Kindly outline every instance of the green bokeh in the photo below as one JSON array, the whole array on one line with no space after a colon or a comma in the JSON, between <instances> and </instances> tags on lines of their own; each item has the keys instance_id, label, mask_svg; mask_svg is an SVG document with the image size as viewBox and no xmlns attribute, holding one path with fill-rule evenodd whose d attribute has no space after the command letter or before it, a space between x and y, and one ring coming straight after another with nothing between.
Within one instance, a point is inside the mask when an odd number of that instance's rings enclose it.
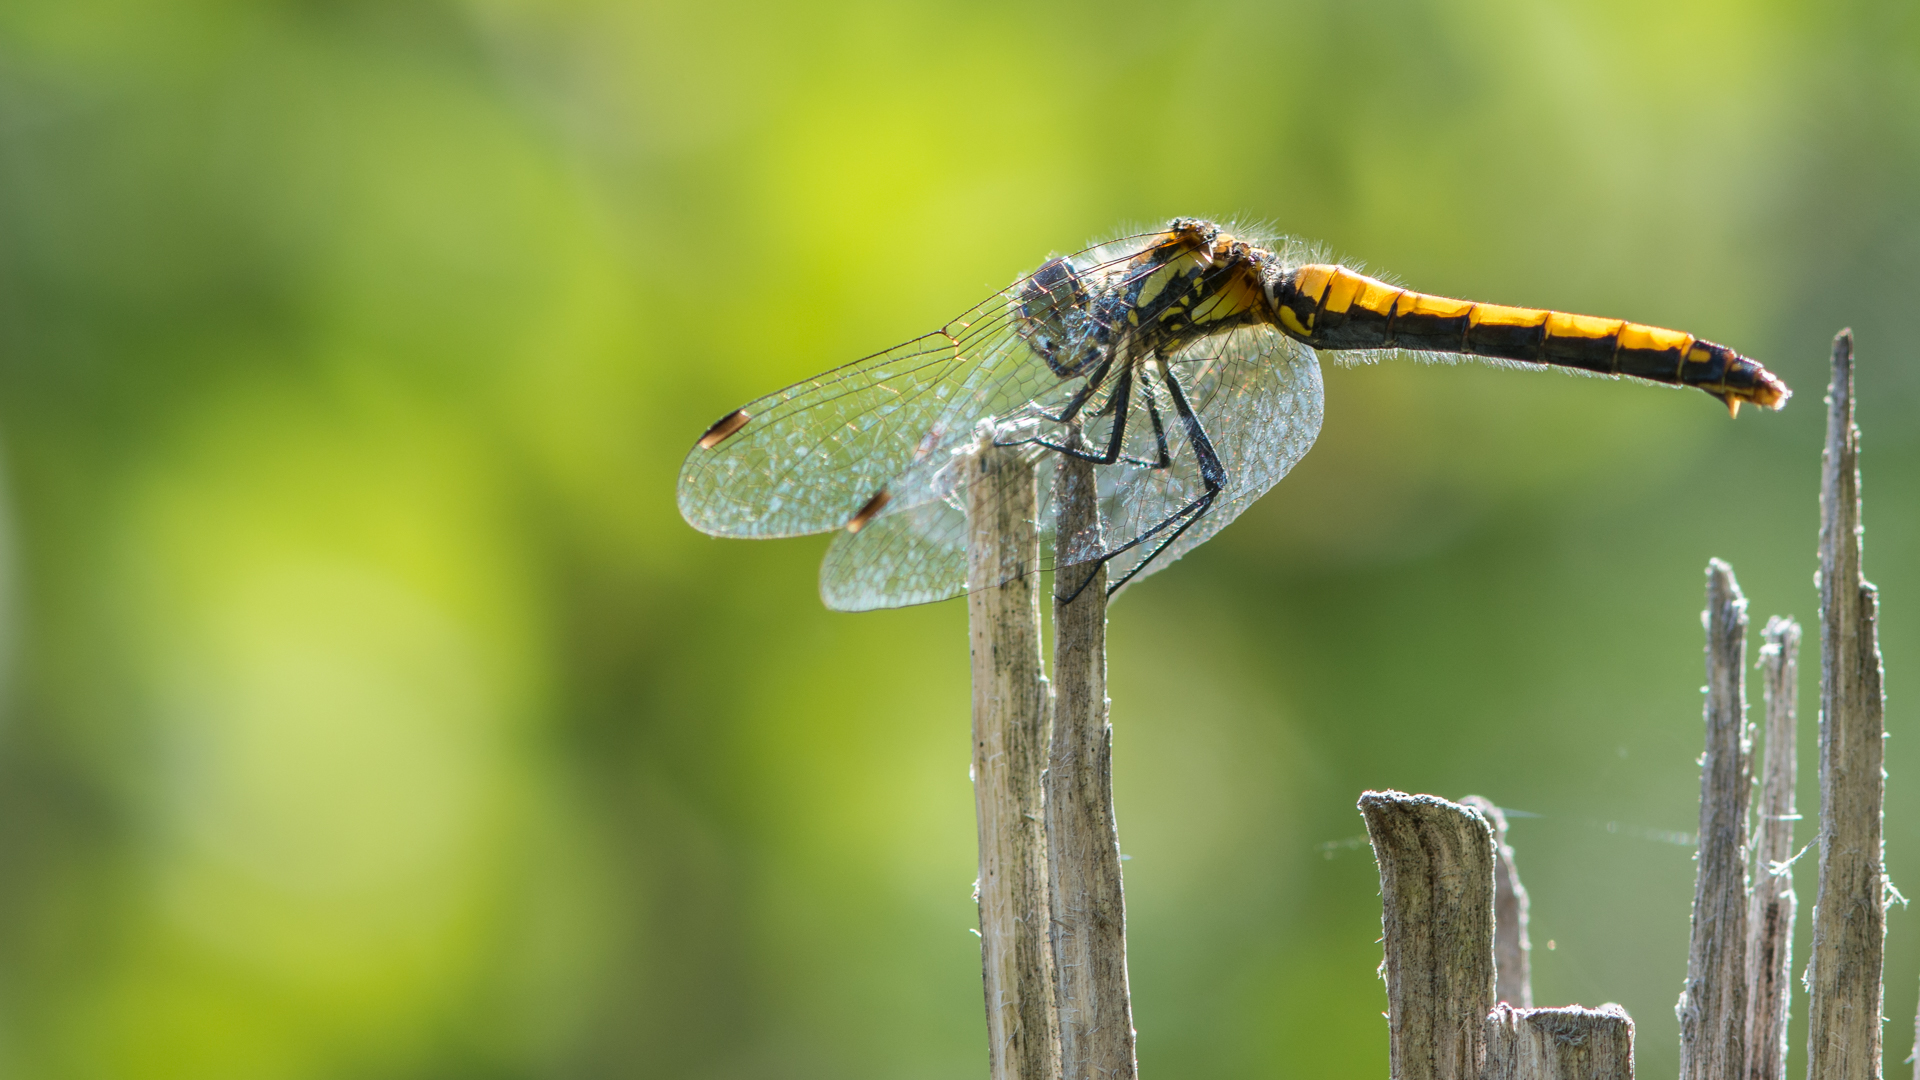
<instances>
[{"instance_id":1,"label":"green bokeh","mask_svg":"<svg viewBox=\"0 0 1920 1080\"><path fill-rule=\"evenodd\" d=\"M1385 1072L1376 881L1353 801L1368 786L1487 797L1528 812L1512 829L1533 898L1537 998L1629 1007L1643 1076L1672 1072L1692 877L1689 849L1653 837L1695 826L1703 565L1729 558L1755 607L1810 618L1825 351L1838 326L1857 330L1870 574L1881 587L1890 697L1888 860L1896 884L1920 875L1920 768L1905 693L1920 644L1920 375L1906 322L1920 281L1920 16L1910 4L1669 2L886 4L16 0L0 6L0 419L10 540L0 784L0 1075L27 1077L970 1077L982 1075L963 605L849 616L822 611L813 588L822 542L724 543L693 533L672 506L679 459L706 422L756 394L928 329L1055 250L1180 213L1236 218L1311 237L1430 291L1680 326L1760 358L1799 390L1787 412L1728 420L1704 395L1468 366L1329 369L1325 434L1294 475L1206 548L1128 593L1112 615L1112 695L1139 1052L1148 1076L1358 1076ZM1913 916L1895 908L1888 946L1889 1061L1905 1056L1920 954ZM1811 746L1802 754L1802 810L1817 809ZM1814 878L1802 862L1801 959Z\"/></svg>"}]
</instances>

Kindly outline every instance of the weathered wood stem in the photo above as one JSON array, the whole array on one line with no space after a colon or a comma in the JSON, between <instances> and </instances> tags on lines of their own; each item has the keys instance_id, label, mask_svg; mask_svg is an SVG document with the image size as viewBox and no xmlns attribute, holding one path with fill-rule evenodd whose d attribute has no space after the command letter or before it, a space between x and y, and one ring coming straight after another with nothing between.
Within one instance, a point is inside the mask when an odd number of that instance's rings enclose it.
<instances>
[{"instance_id":1,"label":"weathered wood stem","mask_svg":"<svg viewBox=\"0 0 1920 1080\"><path fill-rule=\"evenodd\" d=\"M1054 719L1046 784L1046 819L1060 1074L1063 1080L1131 1080L1137 1074L1127 973L1121 865L1112 797L1111 740L1106 689L1106 569L1080 564L1058 566L1055 575ZM1075 541L1099 527L1097 492L1092 464L1060 454L1054 485L1057 517L1056 562L1064 564Z\"/></svg>"},{"instance_id":2,"label":"weathered wood stem","mask_svg":"<svg viewBox=\"0 0 1920 1080\"><path fill-rule=\"evenodd\" d=\"M1053 1080L1057 1073L1057 1040L1054 1028L1042 777L1046 762L1050 693L1042 662L1039 596L1041 589L1036 483L1033 467L1008 451L985 444L969 463L969 617L973 691L973 765L979 844L979 875L977 887L991 1080Z\"/></svg>"},{"instance_id":3,"label":"weathered wood stem","mask_svg":"<svg viewBox=\"0 0 1920 1080\"><path fill-rule=\"evenodd\" d=\"M1797 655L1802 632L1796 621L1773 617L1764 629L1760 665L1763 674L1766 715L1759 816L1755 839L1755 880L1749 910L1749 940L1747 953L1748 1011L1746 1026L1747 1080L1783 1080L1786 1069L1791 982L1791 942L1797 902L1792 883L1793 830L1795 820Z\"/></svg>"},{"instance_id":4,"label":"weathered wood stem","mask_svg":"<svg viewBox=\"0 0 1920 1080\"><path fill-rule=\"evenodd\" d=\"M1745 1034L1747 1015L1747 816L1751 785L1750 744L1744 690L1747 607L1728 564L1714 558L1707 568L1705 747L1702 764L1698 861L1692 918L1687 981L1675 1010L1680 1023L1680 1080L1723 1080L1740 1075L1746 1067Z\"/></svg>"},{"instance_id":5,"label":"weathered wood stem","mask_svg":"<svg viewBox=\"0 0 1920 1080\"><path fill-rule=\"evenodd\" d=\"M1518 876L1513 849L1507 840L1508 825L1504 814L1491 800L1476 795L1463 798L1461 803L1478 811L1493 826L1496 844L1494 916L1495 920L1494 945L1497 1001L1516 1008L1527 1009L1533 1005L1530 981L1530 943L1527 926L1529 897Z\"/></svg>"},{"instance_id":6,"label":"weathered wood stem","mask_svg":"<svg viewBox=\"0 0 1920 1080\"><path fill-rule=\"evenodd\" d=\"M1494 840L1491 826L1472 809L1433 796L1369 791L1358 800L1379 868L1383 909L1384 972L1388 998L1390 1076L1397 1080L1477 1080L1485 1061L1488 1015L1494 1004L1495 980L1493 946Z\"/></svg>"},{"instance_id":7,"label":"weathered wood stem","mask_svg":"<svg viewBox=\"0 0 1920 1080\"><path fill-rule=\"evenodd\" d=\"M1876 634L1877 590L1863 578L1857 428L1854 423L1852 332L1843 330L1834 341L1821 495L1820 566L1821 661L1819 878L1814 906L1809 974L1808 1075L1815 1080L1877 1080L1881 1075L1881 1021L1886 889L1882 827L1884 799L1883 744L1883 672Z\"/></svg>"}]
</instances>

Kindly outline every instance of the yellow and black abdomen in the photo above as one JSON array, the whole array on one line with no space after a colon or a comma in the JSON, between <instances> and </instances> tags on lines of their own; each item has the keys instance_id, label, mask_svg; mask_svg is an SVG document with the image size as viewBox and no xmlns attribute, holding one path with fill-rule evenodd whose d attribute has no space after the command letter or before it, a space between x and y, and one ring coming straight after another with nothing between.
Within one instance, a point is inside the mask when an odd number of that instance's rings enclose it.
<instances>
[{"instance_id":1,"label":"yellow and black abdomen","mask_svg":"<svg viewBox=\"0 0 1920 1080\"><path fill-rule=\"evenodd\" d=\"M1736 410L1741 401L1778 409L1791 394L1785 384L1762 366L1728 348L1680 332L1618 320L1449 299L1401 289L1335 265L1313 263L1281 276L1271 288L1280 329L1315 348L1332 350L1401 349L1454 353L1573 368L1703 389Z\"/></svg>"}]
</instances>

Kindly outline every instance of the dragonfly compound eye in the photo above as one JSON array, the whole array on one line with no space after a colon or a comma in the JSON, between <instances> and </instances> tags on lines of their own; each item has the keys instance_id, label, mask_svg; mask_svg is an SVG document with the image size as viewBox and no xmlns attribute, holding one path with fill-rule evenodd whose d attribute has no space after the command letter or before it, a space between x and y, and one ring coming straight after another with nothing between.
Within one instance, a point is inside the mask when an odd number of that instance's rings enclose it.
<instances>
[{"instance_id":1,"label":"dragonfly compound eye","mask_svg":"<svg viewBox=\"0 0 1920 1080\"><path fill-rule=\"evenodd\" d=\"M1087 348L1086 319L1089 295L1078 273L1066 258L1056 258L1044 264L1027 280L1019 295L1016 325L1017 331L1058 376L1069 377L1081 373L1088 367L1096 350Z\"/></svg>"}]
</instances>

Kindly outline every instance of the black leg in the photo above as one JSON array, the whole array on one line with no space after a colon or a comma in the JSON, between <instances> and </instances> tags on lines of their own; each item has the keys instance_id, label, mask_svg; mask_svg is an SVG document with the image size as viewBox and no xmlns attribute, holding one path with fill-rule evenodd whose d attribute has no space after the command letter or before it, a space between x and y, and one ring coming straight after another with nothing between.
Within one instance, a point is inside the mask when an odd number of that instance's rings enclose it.
<instances>
[{"instance_id":1,"label":"black leg","mask_svg":"<svg viewBox=\"0 0 1920 1080\"><path fill-rule=\"evenodd\" d=\"M1214 490L1206 493L1168 520L1185 515L1185 520L1118 581L1109 584L1108 593L1110 597L1139 573L1207 512L1216 498L1218 491Z\"/></svg>"},{"instance_id":2,"label":"black leg","mask_svg":"<svg viewBox=\"0 0 1920 1080\"><path fill-rule=\"evenodd\" d=\"M1103 556L1108 560L1152 538L1178 521L1177 528L1153 547L1145 557L1117 582L1111 583L1108 590L1110 596L1134 577L1162 553L1209 510L1226 484L1227 474L1207 433L1173 371L1169 366L1163 374L1176 411L1187 428L1189 440L1194 447L1204 488L1201 495L1140 536Z\"/></svg>"},{"instance_id":3,"label":"black leg","mask_svg":"<svg viewBox=\"0 0 1920 1080\"><path fill-rule=\"evenodd\" d=\"M1102 385L1112 366L1113 357L1110 351L1088 376L1085 383L1074 395L1059 415L1048 414L1043 410L1036 410L1040 416L1054 423L1063 424L1071 423L1083 408L1089 399Z\"/></svg>"},{"instance_id":4,"label":"black leg","mask_svg":"<svg viewBox=\"0 0 1920 1080\"><path fill-rule=\"evenodd\" d=\"M1177 413L1187 428L1189 440L1194 447L1203 482L1214 493L1226 486L1227 475L1209 436L1190 403L1171 366L1163 367L1163 376Z\"/></svg>"},{"instance_id":5,"label":"black leg","mask_svg":"<svg viewBox=\"0 0 1920 1080\"><path fill-rule=\"evenodd\" d=\"M1086 380L1057 416L1039 408L1034 409L1038 416L1053 423L1063 424L1070 423L1079 413L1093 394L1103 385L1112 365L1112 352L1108 353L1088 375ZM1037 440L1023 440L1013 443L996 443L999 447L1025 445Z\"/></svg>"},{"instance_id":6,"label":"black leg","mask_svg":"<svg viewBox=\"0 0 1920 1080\"><path fill-rule=\"evenodd\" d=\"M1162 420L1157 405L1157 395L1150 379L1141 379L1140 388L1153 431L1157 449L1157 459L1153 461L1129 457L1123 459L1129 463L1155 469L1163 469L1171 467L1171 457Z\"/></svg>"},{"instance_id":7,"label":"black leg","mask_svg":"<svg viewBox=\"0 0 1920 1080\"><path fill-rule=\"evenodd\" d=\"M1074 458L1099 464L1113 464L1120 459L1125 433L1133 380L1133 369L1130 365L1121 371L1110 406L1113 413L1112 429L1105 452L1098 454L1092 454L1073 446L1053 441L1041 436L998 445L1007 446L1036 444Z\"/></svg>"},{"instance_id":8,"label":"black leg","mask_svg":"<svg viewBox=\"0 0 1920 1080\"><path fill-rule=\"evenodd\" d=\"M1109 597L1143 570L1207 513L1224 489L1228 477L1211 440L1171 368L1166 368L1165 379L1177 413L1185 426L1200 468L1204 491L1199 496L1129 542L1104 554L1096 561L1084 580L1062 602L1071 602L1095 579L1100 565L1136 546L1154 539L1171 527L1173 531L1159 540L1142 560L1118 581L1108 584Z\"/></svg>"},{"instance_id":9,"label":"black leg","mask_svg":"<svg viewBox=\"0 0 1920 1080\"><path fill-rule=\"evenodd\" d=\"M1092 562L1086 576L1072 592L1062 597L1056 595L1056 599L1062 604L1071 604L1094 581L1107 558L1103 557ZM1107 594L1111 596L1111 589Z\"/></svg>"}]
</instances>

